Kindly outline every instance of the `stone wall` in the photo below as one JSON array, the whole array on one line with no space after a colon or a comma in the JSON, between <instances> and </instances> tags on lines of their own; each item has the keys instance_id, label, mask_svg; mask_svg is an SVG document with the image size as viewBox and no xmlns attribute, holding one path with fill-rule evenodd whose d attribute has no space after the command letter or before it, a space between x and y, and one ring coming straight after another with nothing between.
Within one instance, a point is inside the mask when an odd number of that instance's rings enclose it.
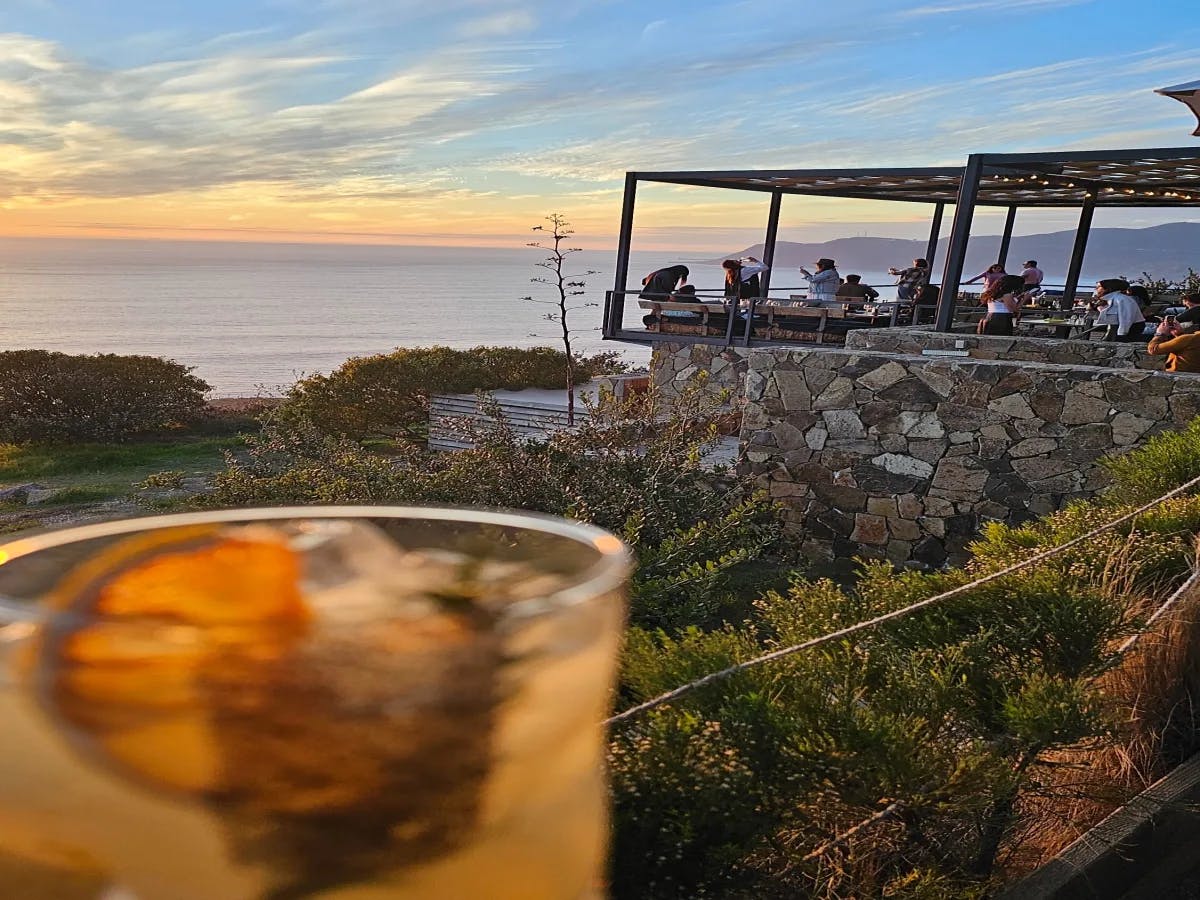
<instances>
[{"instance_id":1,"label":"stone wall","mask_svg":"<svg viewBox=\"0 0 1200 900\"><path fill-rule=\"evenodd\" d=\"M741 437L745 464L789 510L789 518L804 529L807 553L824 557L862 555L935 565L956 560L984 520L1015 522L1052 511L1071 499L1092 496L1108 479L1098 460L1200 415L1200 375L1173 375L1130 368L1106 368L999 360L926 357L844 349L775 349L750 351Z\"/></svg>"},{"instance_id":2,"label":"stone wall","mask_svg":"<svg viewBox=\"0 0 1200 900\"><path fill-rule=\"evenodd\" d=\"M913 328L891 328L887 329L859 329L848 332L845 349L870 350L904 354L919 355L923 349L954 350L960 342L971 358L1033 361L1059 364L1161 370L1165 361L1165 356L1151 356L1146 352L1144 343L1125 343L1012 336L1006 337L953 334Z\"/></svg>"},{"instance_id":3,"label":"stone wall","mask_svg":"<svg viewBox=\"0 0 1200 900\"><path fill-rule=\"evenodd\" d=\"M656 387L670 393L679 393L696 374L702 371L709 372L708 385L715 390L729 389L733 391L735 399L740 401L742 394L749 355L749 350L704 344L670 343L655 344L650 366L651 380Z\"/></svg>"}]
</instances>

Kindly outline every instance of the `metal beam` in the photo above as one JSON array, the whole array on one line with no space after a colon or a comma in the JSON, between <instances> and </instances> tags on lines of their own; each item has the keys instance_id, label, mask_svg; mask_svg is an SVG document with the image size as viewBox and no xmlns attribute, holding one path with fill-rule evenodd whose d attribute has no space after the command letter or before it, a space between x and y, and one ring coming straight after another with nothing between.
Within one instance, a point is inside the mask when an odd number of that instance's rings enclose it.
<instances>
[{"instance_id":1,"label":"metal beam","mask_svg":"<svg viewBox=\"0 0 1200 900\"><path fill-rule=\"evenodd\" d=\"M1077 288L1092 222L1095 205L1094 201L1086 200L1082 206L1071 257L1068 268L1060 309L1065 310L1073 308L1075 292Z\"/></svg>"},{"instance_id":2,"label":"metal beam","mask_svg":"<svg viewBox=\"0 0 1200 900\"><path fill-rule=\"evenodd\" d=\"M951 331L959 286L962 274L983 165L983 156L973 153L968 159L960 185L940 291L935 328L940 331Z\"/></svg>"},{"instance_id":3,"label":"metal beam","mask_svg":"<svg viewBox=\"0 0 1200 900\"><path fill-rule=\"evenodd\" d=\"M997 258L997 262L1003 265L1007 262L1007 258L1011 242L1012 234L1017 211L1017 205L1009 205Z\"/></svg>"},{"instance_id":4,"label":"metal beam","mask_svg":"<svg viewBox=\"0 0 1200 900\"><path fill-rule=\"evenodd\" d=\"M606 297L608 307L605 311L603 334L604 338L612 338L622 329L623 311L627 286L637 184L638 179L636 173L627 173L626 177L614 277L614 291Z\"/></svg>"},{"instance_id":5,"label":"metal beam","mask_svg":"<svg viewBox=\"0 0 1200 900\"><path fill-rule=\"evenodd\" d=\"M782 193L777 191L772 194L769 210L765 236L762 262L769 267L761 276L761 295L765 297L769 294L770 283L774 260L782 199Z\"/></svg>"},{"instance_id":6,"label":"metal beam","mask_svg":"<svg viewBox=\"0 0 1200 900\"><path fill-rule=\"evenodd\" d=\"M932 219L925 257L932 271L932 268L936 255L945 206L945 202L937 202Z\"/></svg>"}]
</instances>

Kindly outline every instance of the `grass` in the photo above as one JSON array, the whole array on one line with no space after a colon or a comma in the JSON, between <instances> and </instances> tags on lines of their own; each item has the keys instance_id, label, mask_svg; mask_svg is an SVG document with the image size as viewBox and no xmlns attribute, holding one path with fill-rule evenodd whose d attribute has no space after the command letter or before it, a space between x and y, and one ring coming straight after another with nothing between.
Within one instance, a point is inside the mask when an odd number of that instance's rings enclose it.
<instances>
[{"instance_id":1,"label":"grass","mask_svg":"<svg viewBox=\"0 0 1200 900\"><path fill-rule=\"evenodd\" d=\"M134 484L157 472L168 469L201 472L218 471L223 465L222 451L241 446L239 437L189 437L175 440L124 444L17 445L0 443L0 485L36 482L57 492L46 504L82 504L127 495Z\"/></svg>"}]
</instances>

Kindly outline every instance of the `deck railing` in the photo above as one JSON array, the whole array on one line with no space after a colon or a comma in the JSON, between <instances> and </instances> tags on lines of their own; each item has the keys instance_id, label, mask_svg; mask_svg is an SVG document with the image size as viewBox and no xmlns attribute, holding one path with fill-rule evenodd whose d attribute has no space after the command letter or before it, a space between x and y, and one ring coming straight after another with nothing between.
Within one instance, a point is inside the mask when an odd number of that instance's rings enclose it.
<instances>
[{"instance_id":1,"label":"deck railing","mask_svg":"<svg viewBox=\"0 0 1200 900\"><path fill-rule=\"evenodd\" d=\"M695 294L646 294L640 289L606 292L603 334L606 338L641 343L698 343L740 347L786 343L835 343L849 328L921 325L932 324L937 306L894 299L885 295L894 285L877 286L883 296L874 301L855 297L823 304L827 311L802 305L807 299L807 288L774 288L768 296L738 301L735 308L721 290L697 290ZM975 321L971 314L979 310L979 292L959 291L955 321ZM1044 283L1039 300L1048 308L1060 308L1064 285ZM787 319L799 323L810 319L817 327L790 337L786 329L774 327ZM646 313L659 314L670 311L684 316L664 317L660 326L649 326L642 321ZM850 307L865 307L865 313L843 313ZM1076 302L1089 295L1076 293ZM829 329L831 319L839 320Z\"/></svg>"}]
</instances>

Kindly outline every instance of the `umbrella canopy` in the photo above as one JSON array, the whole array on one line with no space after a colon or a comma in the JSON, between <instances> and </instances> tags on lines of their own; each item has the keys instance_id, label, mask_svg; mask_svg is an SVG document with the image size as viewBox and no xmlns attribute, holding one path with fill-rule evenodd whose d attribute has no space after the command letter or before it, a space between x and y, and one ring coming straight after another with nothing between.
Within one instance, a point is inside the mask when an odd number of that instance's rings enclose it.
<instances>
[{"instance_id":1,"label":"umbrella canopy","mask_svg":"<svg viewBox=\"0 0 1200 900\"><path fill-rule=\"evenodd\" d=\"M1193 133L1194 136L1200 136L1200 80L1187 83L1155 90L1156 92L1178 100L1186 104L1197 117L1198 126Z\"/></svg>"}]
</instances>

